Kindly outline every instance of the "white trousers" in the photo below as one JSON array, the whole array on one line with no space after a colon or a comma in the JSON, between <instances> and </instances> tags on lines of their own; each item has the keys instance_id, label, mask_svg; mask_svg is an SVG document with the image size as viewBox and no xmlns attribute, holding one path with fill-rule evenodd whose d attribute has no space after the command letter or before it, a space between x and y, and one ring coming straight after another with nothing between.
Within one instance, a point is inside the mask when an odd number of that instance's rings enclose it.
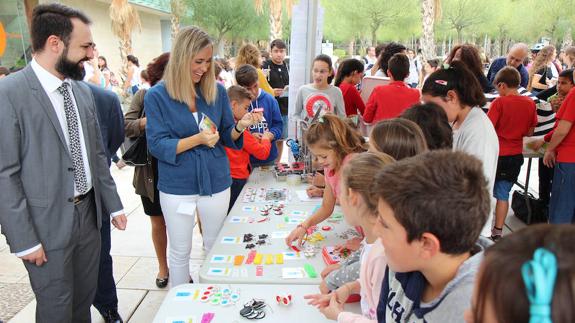
<instances>
[{"instance_id":1,"label":"white trousers","mask_svg":"<svg viewBox=\"0 0 575 323\"><path fill-rule=\"evenodd\" d=\"M195 204L202 224L202 233L205 248L209 251L213 245L218 234L224 223L227 213L230 197L230 188L210 196L188 195L173 195L160 192L160 201L168 233L169 247L169 254L168 258L171 287L190 282L190 277L189 264L192 245L193 231L196 213L189 206Z\"/></svg>"}]
</instances>

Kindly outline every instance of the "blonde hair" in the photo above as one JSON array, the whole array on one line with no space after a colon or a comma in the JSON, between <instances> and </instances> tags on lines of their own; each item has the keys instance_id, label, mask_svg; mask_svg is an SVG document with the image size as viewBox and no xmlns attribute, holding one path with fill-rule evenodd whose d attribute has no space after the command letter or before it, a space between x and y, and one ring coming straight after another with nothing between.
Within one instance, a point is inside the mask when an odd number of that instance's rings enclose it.
<instances>
[{"instance_id":1,"label":"blonde hair","mask_svg":"<svg viewBox=\"0 0 575 323\"><path fill-rule=\"evenodd\" d=\"M193 105L197 97L196 86L193 82L191 68L194 57L203 49L213 44L208 34L196 26L183 27L177 35L171 51L170 58L163 77L168 94L173 99L185 103L189 106ZM213 60L208 70L201 78L199 84L199 89L202 95L208 104L212 104L216 101L217 91L214 65Z\"/></svg>"},{"instance_id":2,"label":"blonde hair","mask_svg":"<svg viewBox=\"0 0 575 323\"><path fill-rule=\"evenodd\" d=\"M395 162L394 158L387 154L379 152L366 152L354 155L343 168L342 172L341 181L342 188L348 189L348 188L359 193L362 197L369 211L377 215L377 197L373 196L371 188L375 179L375 175L385 166Z\"/></svg>"},{"instance_id":3,"label":"blonde hair","mask_svg":"<svg viewBox=\"0 0 575 323\"><path fill-rule=\"evenodd\" d=\"M539 52L535 58L533 63L529 71L529 78L527 90L530 91L532 90L532 86L534 75L542 68L547 66L551 61L553 54L555 51L555 46L549 45L542 48Z\"/></svg>"},{"instance_id":4,"label":"blonde hair","mask_svg":"<svg viewBox=\"0 0 575 323\"><path fill-rule=\"evenodd\" d=\"M246 64L251 65L258 69L261 68L260 64L261 54L257 47L250 43L244 45L240 48L236 57L236 61L235 62L236 66L240 66Z\"/></svg>"}]
</instances>

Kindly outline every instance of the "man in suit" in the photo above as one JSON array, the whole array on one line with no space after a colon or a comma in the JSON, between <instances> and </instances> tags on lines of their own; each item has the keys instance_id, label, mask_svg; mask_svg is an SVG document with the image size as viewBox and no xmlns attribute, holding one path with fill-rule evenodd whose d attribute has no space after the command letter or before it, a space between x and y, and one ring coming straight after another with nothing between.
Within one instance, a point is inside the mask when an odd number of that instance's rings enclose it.
<instances>
[{"instance_id":1,"label":"man in suit","mask_svg":"<svg viewBox=\"0 0 575 323\"><path fill-rule=\"evenodd\" d=\"M122 323L123 321L118 311L118 301L116 287L113 275L113 263L110 254L111 245L110 220L108 217L102 217L102 225L100 230L101 236L101 248L97 291L93 304L103 317L106 323ZM107 159L108 167L111 163L111 158L119 148L123 142L124 138L124 120L120 102L115 93L90 83L86 83L90 88L94 97L97 117L101 132Z\"/></svg>"},{"instance_id":2,"label":"man in suit","mask_svg":"<svg viewBox=\"0 0 575 323\"><path fill-rule=\"evenodd\" d=\"M90 21L82 12L59 4L44 4L36 7L32 13L31 36L34 59L27 67L0 80L0 152L0 225L12 252L24 261L37 302L35 322L91 322L90 307L96 290L100 249L100 228L103 217L113 216L112 222L118 229L125 229L127 220L108 167L96 116L94 100L91 91L84 83L75 81L81 79L84 73L81 63L92 58L94 45L89 25Z\"/></svg>"}]
</instances>

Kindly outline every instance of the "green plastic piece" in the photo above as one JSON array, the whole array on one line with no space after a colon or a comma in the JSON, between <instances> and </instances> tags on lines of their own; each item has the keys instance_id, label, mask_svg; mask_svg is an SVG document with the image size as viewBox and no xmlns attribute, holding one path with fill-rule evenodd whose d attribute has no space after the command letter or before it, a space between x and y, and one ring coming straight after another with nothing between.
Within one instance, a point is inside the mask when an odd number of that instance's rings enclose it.
<instances>
[{"instance_id":1,"label":"green plastic piece","mask_svg":"<svg viewBox=\"0 0 575 323\"><path fill-rule=\"evenodd\" d=\"M314 267L310 264L305 264L304 266L304 270L305 270L308 276L308 277L312 278L316 278L317 277L317 273Z\"/></svg>"}]
</instances>

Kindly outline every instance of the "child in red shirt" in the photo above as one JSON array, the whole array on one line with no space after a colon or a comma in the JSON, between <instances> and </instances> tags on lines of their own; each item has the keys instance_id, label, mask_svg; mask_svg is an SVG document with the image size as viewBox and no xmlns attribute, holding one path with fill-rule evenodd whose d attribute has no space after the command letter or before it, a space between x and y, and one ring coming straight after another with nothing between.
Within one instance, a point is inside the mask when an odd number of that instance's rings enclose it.
<instances>
[{"instance_id":1,"label":"child in red shirt","mask_svg":"<svg viewBox=\"0 0 575 323\"><path fill-rule=\"evenodd\" d=\"M553 112L557 112L563 101L569 92L575 85L573 77L573 69L563 70L559 75L557 85L557 93L549 98L548 101L551 105L553 109Z\"/></svg>"},{"instance_id":2,"label":"child in red shirt","mask_svg":"<svg viewBox=\"0 0 575 323\"><path fill-rule=\"evenodd\" d=\"M397 53L389 61L387 75L392 79L389 84L375 87L369 98L363 118L365 122L371 123L375 123L381 120L394 118L399 116L402 112L411 106L420 102L420 94L419 90L410 88L404 81L409 74L409 59L405 54Z\"/></svg>"},{"instance_id":3,"label":"child in red shirt","mask_svg":"<svg viewBox=\"0 0 575 323\"><path fill-rule=\"evenodd\" d=\"M575 132L572 126L575 121L575 92L572 88L569 92L556 115L556 123L554 129L543 138L548 144L544 157L544 164L551 168L555 165L549 215L549 221L554 224L567 223L575 223L575 217L575 180Z\"/></svg>"},{"instance_id":4,"label":"child in red shirt","mask_svg":"<svg viewBox=\"0 0 575 323\"><path fill-rule=\"evenodd\" d=\"M271 141L274 137L271 132L265 131L262 135L260 140L253 136L248 130L243 133L243 150L237 150L225 147L226 153L230 162L230 167L232 179L230 202L228 212L228 214L237 199L242 189L245 185L249 176L251 170L250 159L250 155L258 159L264 160L268 158L271 148ZM233 113L235 120L240 120L247 112L253 97L248 90L240 86L231 86L227 91Z\"/></svg>"},{"instance_id":5,"label":"child in red shirt","mask_svg":"<svg viewBox=\"0 0 575 323\"><path fill-rule=\"evenodd\" d=\"M518 90L521 78L519 72L514 67L504 67L495 76L494 83L500 95L491 105L487 115L493 124L499 140L499 155L494 186L493 195L496 199L495 220L491 238L495 241L502 237L502 230L509 207L509 193L518 176L524 160L522 153L523 149L523 137L532 135L537 124L537 115L535 102L530 98L519 94Z\"/></svg>"},{"instance_id":6,"label":"child in red shirt","mask_svg":"<svg viewBox=\"0 0 575 323\"><path fill-rule=\"evenodd\" d=\"M364 64L356 59L344 59L339 66L335 79L334 85L341 89L344 99L346 117L357 115L358 113L363 114L365 110L365 105L356 86L357 84L361 82L364 70Z\"/></svg>"}]
</instances>

